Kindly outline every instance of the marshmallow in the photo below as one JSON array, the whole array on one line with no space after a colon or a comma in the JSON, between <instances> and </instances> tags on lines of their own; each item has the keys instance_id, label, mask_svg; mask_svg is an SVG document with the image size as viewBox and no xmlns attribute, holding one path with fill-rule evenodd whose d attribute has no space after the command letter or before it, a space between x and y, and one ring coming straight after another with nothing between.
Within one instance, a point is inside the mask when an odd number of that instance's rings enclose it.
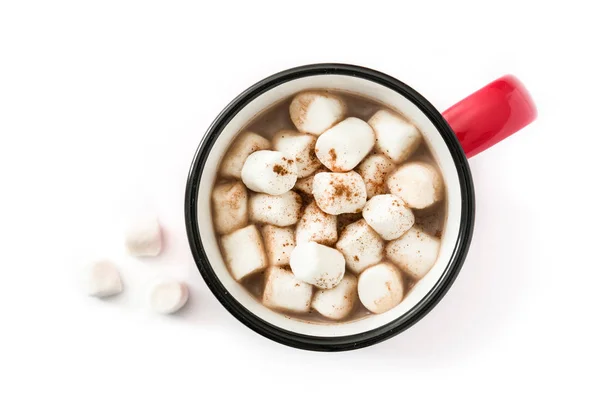
<instances>
[{"instance_id":1,"label":"marshmallow","mask_svg":"<svg viewBox=\"0 0 600 400\"><path fill-rule=\"evenodd\" d=\"M239 281L248 275L265 268L267 265L267 260L262 239L258 230L253 224L229 234L222 236L221 241L225 262L235 280Z\"/></svg>"},{"instance_id":2,"label":"marshmallow","mask_svg":"<svg viewBox=\"0 0 600 400\"><path fill-rule=\"evenodd\" d=\"M294 233L293 228L282 228L269 225L265 225L262 229L262 235L265 247L269 265L280 266L289 264L291 252L295 246Z\"/></svg>"},{"instance_id":3,"label":"marshmallow","mask_svg":"<svg viewBox=\"0 0 600 400\"><path fill-rule=\"evenodd\" d=\"M396 239L410 229L414 224L415 218L412 212L399 197L389 194L375 196L368 201L365 206L362 213L365 220L384 240L391 240Z\"/></svg>"},{"instance_id":4,"label":"marshmallow","mask_svg":"<svg viewBox=\"0 0 600 400\"><path fill-rule=\"evenodd\" d=\"M176 282L165 282L157 285L152 289L150 297L150 303L153 310L158 313L163 314L169 314L174 313L183 307L187 302L189 295L188 287L184 283Z\"/></svg>"},{"instance_id":5,"label":"marshmallow","mask_svg":"<svg viewBox=\"0 0 600 400\"><path fill-rule=\"evenodd\" d=\"M337 240L337 219L335 215L331 215L324 213L314 201L307 206L296 227L296 240L298 243L303 242L308 242L312 241L327 245L333 245Z\"/></svg>"},{"instance_id":6,"label":"marshmallow","mask_svg":"<svg viewBox=\"0 0 600 400\"><path fill-rule=\"evenodd\" d=\"M212 197L214 218L213 219L216 232L220 234L225 234L230 233L247 225L248 223L248 197L246 188L241 181L217 184L213 190Z\"/></svg>"},{"instance_id":7,"label":"marshmallow","mask_svg":"<svg viewBox=\"0 0 600 400\"><path fill-rule=\"evenodd\" d=\"M360 274L364 269L381 261L383 257L384 243L377 233L368 225L364 219L358 221L348 225L342 232L338 241L336 247L344 256L346 263L346 267L356 274Z\"/></svg>"},{"instance_id":8,"label":"marshmallow","mask_svg":"<svg viewBox=\"0 0 600 400\"><path fill-rule=\"evenodd\" d=\"M422 279L432 267L437 259L441 242L436 238L426 233L419 227L413 226L411 229L398 239L388 243L385 250L388 258L394 263L404 272L414 279Z\"/></svg>"},{"instance_id":9,"label":"marshmallow","mask_svg":"<svg viewBox=\"0 0 600 400\"><path fill-rule=\"evenodd\" d=\"M357 297L357 278L350 274L346 274L342 280L335 288L320 290L315 293L312 303L312 308L325 317L336 320L340 320L348 316L353 309L355 305Z\"/></svg>"},{"instance_id":10,"label":"marshmallow","mask_svg":"<svg viewBox=\"0 0 600 400\"><path fill-rule=\"evenodd\" d=\"M302 242L297 244L291 255L290 262L290 266L296 278L308 283L312 284L322 289L329 289L334 287L340 282L344 275L345 269L345 261L342 253L335 249L313 242Z\"/></svg>"},{"instance_id":11,"label":"marshmallow","mask_svg":"<svg viewBox=\"0 0 600 400\"><path fill-rule=\"evenodd\" d=\"M283 153L277 151L263 150L255 152L248 156L243 166L241 174L242 180L248 189L258 192L274 195L280 195L292 189L296 183L297 177L297 168L294 160L286 157Z\"/></svg>"},{"instance_id":12,"label":"marshmallow","mask_svg":"<svg viewBox=\"0 0 600 400\"><path fill-rule=\"evenodd\" d=\"M123 289L122 281L119 273L114 263L107 260L100 260L90 265L87 274L87 290L89 295L92 296L101 298L115 295L121 293Z\"/></svg>"},{"instance_id":13,"label":"marshmallow","mask_svg":"<svg viewBox=\"0 0 600 400\"><path fill-rule=\"evenodd\" d=\"M303 178L309 176L318 169L321 165L314 152L316 137L313 135L300 133L288 130L284 130L275 134L273 141L273 146L274 150L281 152L289 158L294 160L296 164L298 178Z\"/></svg>"},{"instance_id":14,"label":"marshmallow","mask_svg":"<svg viewBox=\"0 0 600 400\"><path fill-rule=\"evenodd\" d=\"M311 302L313 288L312 286L296 278L292 272L277 266L267 268L265 286L262 298L263 305L273 309L298 313L305 313L309 311Z\"/></svg>"},{"instance_id":15,"label":"marshmallow","mask_svg":"<svg viewBox=\"0 0 600 400\"><path fill-rule=\"evenodd\" d=\"M346 173L320 173L316 175L313 181L313 195L319 207L325 212L329 214L336 215L344 213L357 213L361 211L365 204L367 199L366 188L364 182L358 173L351 171Z\"/></svg>"},{"instance_id":16,"label":"marshmallow","mask_svg":"<svg viewBox=\"0 0 600 400\"><path fill-rule=\"evenodd\" d=\"M354 117L350 117L339 123L322 134L318 139L315 146L315 153L320 162L332 171L339 172L349 171L356 167L367 154L369 154L375 143L375 136L372 129L366 122Z\"/></svg>"},{"instance_id":17,"label":"marshmallow","mask_svg":"<svg viewBox=\"0 0 600 400\"><path fill-rule=\"evenodd\" d=\"M295 224L299 220L302 203L301 196L291 190L281 195L275 196L264 194L253 194L250 198L249 202L250 218L253 221L283 227Z\"/></svg>"},{"instance_id":18,"label":"marshmallow","mask_svg":"<svg viewBox=\"0 0 600 400\"><path fill-rule=\"evenodd\" d=\"M377 314L385 312L397 306L402 300L403 296L403 285L402 276L399 270L390 263L380 263L365 270L358 278L358 295L361 302L369 311Z\"/></svg>"},{"instance_id":19,"label":"marshmallow","mask_svg":"<svg viewBox=\"0 0 600 400\"><path fill-rule=\"evenodd\" d=\"M270 149L271 147L269 140L253 132L246 132L238 137L225 155L221 163L220 172L223 177L240 179L242 168L248 156L256 151Z\"/></svg>"},{"instance_id":20,"label":"marshmallow","mask_svg":"<svg viewBox=\"0 0 600 400\"><path fill-rule=\"evenodd\" d=\"M143 217L131 222L130 226L127 228L125 236L125 243L128 253L134 256L156 256L161 252L162 246L162 237L161 228L156 217Z\"/></svg>"},{"instance_id":21,"label":"marshmallow","mask_svg":"<svg viewBox=\"0 0 600 400\"><path fill-rule=\"evenodd\" d=\"M368 122L375 132L376 138L376 146L378 150L385 154L396 163L400 163L406 161L419 146L422 140L422 137L419 131L415 126L396 114L386 110L380 110L371 117Z\"/></svg>"},{"instance_id":22,"label":"marshmallow","mask_svg":"<svg viewBox=\"0 0 600 400\"><path fill-rule=\"evenodd\" d=\"M422 162L409 162L401 166L388 177L387 184L391 193L401 198L410 208L421 209L428 207L442 199L444 192L444 184L441 176L433 166Z\"/></svg>"},{"instance_id":23,"label":"marshmallow","mask_svg":"<svg viewBox=\"0 0 600 400\"><path fill-rule=\"evenodd\" d=\"M295 96L292 101L289 108L291 120L299 131L316 135L319 135L336 123L342 120L346 111L346 107L342 100L337 97L325 92L304 92Z\"/></svg>"},{"instance_id":24,"label":"marshmallow","mask_svg":"<svg viewBox=\"0 0 600 400\"><path fill-rule=\"evenodd\" d=\"M312 196L314 176L318 173L323 172L328 172L327 168L322 167L322 168L317 169L314 174L304 178L298 179L294 188L301 192L306 194Z\"/></svg>"},{"instance_id":25,"label":"marshmallow","mask_svg":"<svg viewBox=\"0 0 600 400\"><path fill-rule=\"evenodd\" d=\"M386 179L388 175L393 169L394 165L390 159L381 154L374 154L364 159L362 163L356 168L356 172L358 172L364 180L367 192L367 198L369 199L373 196L386 193Z\"/></svg>"}]
</instances>

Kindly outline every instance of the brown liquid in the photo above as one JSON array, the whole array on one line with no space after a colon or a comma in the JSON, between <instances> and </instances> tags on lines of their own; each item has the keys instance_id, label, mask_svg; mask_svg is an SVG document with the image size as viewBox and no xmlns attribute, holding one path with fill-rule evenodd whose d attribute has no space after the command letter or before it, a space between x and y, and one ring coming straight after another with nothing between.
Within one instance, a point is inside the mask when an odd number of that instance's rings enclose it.
<instances>
[{"instance_id":1,"label":"brown liquid","mask_svg":"<svg viewBox=\"0 0 600 400\"><path fill-rule=\"evenodd\" d=\"M270 139L278 132L285 129L297 130L289 117L289 105L294 97L290 96L254 117L239 133L251 131ZM339 97L346 103L347 113L345 117L356 117L366 121L379 110L384 109L400 114L400 112L373 100L347 92L325 90ZM447 207L445 199L427 209L413 211L416 220L415 224L421 226L428 234L442 238L447 212ZM333 321L312 310L306 314L297 314L280 312L288 317L310 323L327 324L333 324L346 322L363 318L372 314L357 299L353 311L344 319L340 321ZM265 270L242 279L241 283L260 304L264 285ZM408 161L423 161L438 167L426 144L422 143L421 145ZM338 226L338 237L345 226L362 218L361 212L356 214L342 214L337 216ZM403 273L404 297L413 288L416 282ZM298 192L302 196L304 208L312 200L311 196ZM223 182L223 180L217 180L216 184ZM388 261L384 256L383 262ZM256 224L260 231L260 224ZM346 271L347 275L352 272Z\"/></svg>"}]
</instances>

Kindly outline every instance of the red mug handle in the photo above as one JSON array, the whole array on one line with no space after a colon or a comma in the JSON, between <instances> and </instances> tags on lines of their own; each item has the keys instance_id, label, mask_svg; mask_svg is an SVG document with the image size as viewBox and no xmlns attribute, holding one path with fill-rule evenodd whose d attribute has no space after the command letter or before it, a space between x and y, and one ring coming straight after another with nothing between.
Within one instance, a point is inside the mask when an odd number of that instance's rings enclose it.
<instances>
[{"instance_id":1,"label":"red mug handle","mask_svg":"<svg viewBox=\"0 0 600 400\"><path fill-rule=\"evenodd\" d=\"M467 157L471 157L490 147L523 128L536 119L537 112L534 102L522 83L515 77L510 74L496 80L467 97L445 111L443 115L457 136Z\"/></svg>"}]
</instances>

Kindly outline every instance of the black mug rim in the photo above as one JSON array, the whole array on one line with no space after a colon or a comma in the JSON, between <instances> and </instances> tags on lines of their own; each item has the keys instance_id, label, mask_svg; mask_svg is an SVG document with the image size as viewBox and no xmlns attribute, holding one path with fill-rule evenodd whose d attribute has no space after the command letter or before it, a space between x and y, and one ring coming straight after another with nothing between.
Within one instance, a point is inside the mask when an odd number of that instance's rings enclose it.
<instances>
[{"instance_id":1,"label":"black mug rim","mask_svg":"<svg viewBox=\"0 0 600 400\"><path fill-rule=\"evenodd\" d=\"M475 200L473 182L467 159L456 136L440 112L419 93L399 80L378 71L355 65L331 63L323 63L300 66L277 73L266 78L255 84L236 97L215 119L202 139L194 156L187 180L184 205L186 229L190 248L199 271L212 293L235 318L254 331L265 337L282 344L301 349L316 351L345 351L369 346L390 338L407 329L421 319L441 300L453 283L465 260L473 234L475 211ZM217 138L233 117L256 97L288 81L310 76L327 74L353 76L377 83L399 93L417 106L432 122L443 138L450 152L457 170L461 194L461 214L458 238L449 262L440 279L420 301L408 311L393 321L366 332L351 335L332 337L323 337L301 334L283 329L263 320L249 311L231 295L219 280L212 268L205 253L200 234L197 216L198 188L206 160Z\"/></svg>"}]
</instances>

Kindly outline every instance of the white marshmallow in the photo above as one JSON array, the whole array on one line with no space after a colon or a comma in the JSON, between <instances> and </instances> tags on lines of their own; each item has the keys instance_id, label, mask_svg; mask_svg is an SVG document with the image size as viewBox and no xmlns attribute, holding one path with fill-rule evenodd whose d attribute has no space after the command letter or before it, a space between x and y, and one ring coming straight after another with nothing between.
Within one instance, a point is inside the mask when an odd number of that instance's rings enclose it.
<instances>
[{"instance_id":1,"label":"white marshmallow","mask_svg":"<svg viewBox=\"0 0 600 400\"><path fill-rule=\"evenodd\" d=\"M298 243L303 242L308 242L312 241L327 245L333 245L337 240L337 219L335 215L330 215L325 213L317 206L316 202L312 202L307 206L296 227L296 240Z\"/></svg>"},{"instance_id":2,"label":"white marshmallow","mask_svg":"<svg viewBox=\"0 0 600 400\"><path fill-rule=\"evenodd\" d=\"M294 232L292 228L282 228L270 225L265 225L262 229L262 234L265 247L269 264L269 265L280 266L289 264L290 256L292 251L295 246Z\"/></svg>"},{"instance_id":3,"label":"white marshmallow","mask_svg":"<svg viewBox=\"0 0 600 400\"><path fill-rule=\"evenodd\" d=\"M253 224L229 234L222 236L221 241L225 262L235 280L239 281L248 275L263 269L267 266L267 260L262 238L257 228Z\"/></svg>"},{"instance_id":4,"label":"white marshmallow","mask_svg":"<svg viewBox=\"0 0 600 400\"><path fill-rule=\"evenodd\" d=\"M344 213L357 213L361 211L365 204L367 199L366 188L364 182L358 173L351 171L346 173L320 173L316 175L313 181L313 195L319 207L325 212L329 214L336 215Z\"/></svg>"},{"instance_id":5,"label":"white marshmallow","mask_svg":"<svg viewBox=\"0 0 600 400\"><path fill-rule=\"evenodd\" d=\"M444 194L444 186L442 178L434 166L421 162L409 162L401 166L388 177L387 184L391 193L403 199L410 208L421 209L428 207L432 205L443 198Z\"/></svg>"},{"instance_id":6,"label":"white marshmallow","mask_svg":"<svg viewBox=\"0 0 600 400\"><path fill-rule=\"evenodd\" d=\"M363 210L363 216L366 222L385 240L392 240L399 237L411 228L414 224L415 218L412 212L399 197L389 194L375 196L368 201Z\"/></svg>"},{"instance_id":7,"label":"white marshmallow","mask_svg":"<svg viewBox=\"0 0 600 400\"><path fill-rule=\"evenodd\" d=\"M389 263L380 263L365 270L358 278L358 295L361 302L369 311L377 314L385 312L397 306L402 301L403 295L403 287L402 276L400 272L396 267Z\"/></svg>"},{"instance_id":8,"label":"white marshmallow","mask_svg":"<svg viewBox=\"0 0 600 400\"><path fill-rule=\"evenodd\" d=\"M340 282L344 275L345 269L345 261L342 253L335 249L313 242L303 242L297 244L291 255L290 266L296 278L323 289L329 289L334 287Z\"/></svg>"},{"instance_id":9,"label":"white marshmallow","mask_svg":"<svg viewBox=\"0 0 600 400\"><path fill-rule=\"evenodd\" d=\"M284 130L275 134L273 141L273 146L274 150L281 152L289 158L294 160L296 164L298 178L303 178L308 176L315 172L321 165L314 152L316 137L313 135L300 133L288 130Z\"/></svg>"},{"instance_id":10,"label":"white marshmallow","mask_svg":"<svg viewBox=\"0 0 600 400\"><path fill-rule=\"evenodd\" d=\"M342 120L346 111L346 107L342 100L337 97L325 92L304 92L295 96L291 103L289 108L291 120L299 131L316 135L319 135L336 123Z\"/></svg>"},{"instance_id":11,"label":"white marshmallow","mask_svg":"<svg viewBox=\"0 0 600 400\"><path fill-rule=\"evenodd\" d=\"M373 154L364 159L362 163L356 168L356 172L358 172L364 180L367 192L367 199L377 195L386 193L386 180L389 173L393 170L394 166L393 162L388 158L381 154Z\"/></svg>"},{"instance_id":12,"label":"white marshmallow","mask_svg":"<svg viewBox=\"0 0 600 400\"><path fill-rule=\"evenodd\" d=\"M411 229L398 239L391 242L386 246L386 256L404 272L414 279L422 279L432 267L437 259L441 242L436 238L426 233L419 227L413 226Z\"/></svg>"},{"instance_id":13,"label":"white marshmallow","mask_svg":"<svg viewBox=\"0 0 600 400\"><path fill-rule=\"evenodd\" d=\"M273 309L298 313L305 313L309 311L310 307L313 289L311 285L296 278L292 272L277 266L267 268L265 286L263 293L262 301L265 306Z\"/></svg>"},{"instance_id":14,"label":"white marshmallow","mask_svg":"<svg viewBox=\"0 0 600 400\"><path fill-rule=\"evenodd\" d=\"M294 188L295 189L301 192L309 195L312 196L314 176L318 173L323 172L328 172L327 168L322 167L322 168L317 169L314 174L304 178L298 179Z\"/></svg>"},{"instance_id":15,"label":"white marshmallow","mask_svg":"<svg viewBox=\"0 0 600 400\"><path fill-rule=\"evenodd\" d=\"M169 314L174 313L183 307L187 302L189 295L189 291L186 284L178 282L165 282L157 285L152 289L150 297L150 303L153 310L158 313L163 314Z\"/></svg>"},{"instance_id":16,"label":"white marshmallow","mask_svg":"<svg viewBox=\"0 0 600 400\"><path fill-rule=\"evenodd\" d=\"M421 134L415 126L396 114L386 110L380 110L371 117L368 122L375 132L377 140L376 145L377 149L388 156L396 163L401 163L408 159L419 146L422 140Z\"/></svg>"},{"instance_id":17,"label":"white marshmallow","mask_svg":"<svg viewBox=\"0 0 600 400\"><path fill-rule=\"evenodd\" d=\"M156 256L161 252L162 246L162 237L161 228L156 217L147 216L138 218L131 222L129 227L127 228L125 236L125 244L129 254L140 257L141 256Z\"/></svg>"},{"instance_id":18,"label":"white marshmallow","mask_svg":"<svg viewBox=\"0 0 600 400\"><path fill-rule=\"evenodd\" d=\"M216 232L220 234L225 234L230 233L247 225L248 223L248 197L246 188L242 182L236 181L216 185L212 193L212 200L214 217L213 219Z\"/></svg>"},{"instance_id":19,"label":"white marshmallow","mask_svg":"<svg viewBox=\"0 0 600 400\"><path fill-rule=\"evenodd\" d=\"M335 288L329 289L318 290L313 297L312 308L325 317L336 320L340 320L348 316L353 309L355 305L357 297L357 278L350 274L346 274L342 280Z\"/></svg>"},{"instance_id":20,"label":"white marshmallow","mask_svg":"<svg viewBox=\"0 0 600 400\"><path fill-rule=\"evenodd\" d=\"M301 196L291 190L281 195L275 196L264 194L252 194L249 201L250 219L253 221L283 227L295 224L299 220L302 203Z\"/></svg>"},{"instance_id":21,"label":"white marshmallow","mask_svg":"<svg viewBox=\"0 0 600 400\"><path fill-rule=\"evenodd\" d=\"M271 147L269 140L253 132L245 132L238 137L229 149L221 162L220 172L223 177L240 179L242 168L248 156L256 151L270 149Z\"/></svg>"},{"instance_id":22,"label":"white marshmallow","mask_svg":"<svg viewBox=\"0 0 600 400\"><path fill-rule=\"evenodd\" d=\"M87 273L87 291L90 296L99 297L101 298L115 295L121 293L123 289L123 286L119 271L113 262L106 260L101 260L91 264L88 268Z\"/></svg>"},{"instance_id":23,"label":"white marshmallow","mask_svg":"<svg viewBox=\"0 0 600 400\"><path fill-rule=\"evenodd\" d=\"M342 232L338 241L336 247L344 256L346 263L346 267L356 274L360 274L364 269L381 261L383 257L384 243L377 233L368 225L364 219L358 221L348 225Z\"/></svg>"},{"instance_id":24,"label":"white marshmallow","mask_svg":"<svg viewBox=\"0 0 600 400\"><path fill-rule=\"evenodd\" d=\"M285 193L293 188L297 179L297 168L294 160L286 157L283 153L277 151L265 150L261 150L253 153L247 158L243 166L241 174L242 180L247 188L256 192L278 195Z\"/></svg>"},{"instance_id":25,"label":"white marshmallow","mask_svg":"<svg viewBox=\"0 0 600 400\"><path fill-rule=\"evenodd\" d=\"M366 122L354 117L350 117L341 122L324 132L318 139L315 146L315 153L321 163L334 172L342 172L349 171L356 167L371 150L375 143L375 136L372 129Z\"/></svg>"}]
</instances>

